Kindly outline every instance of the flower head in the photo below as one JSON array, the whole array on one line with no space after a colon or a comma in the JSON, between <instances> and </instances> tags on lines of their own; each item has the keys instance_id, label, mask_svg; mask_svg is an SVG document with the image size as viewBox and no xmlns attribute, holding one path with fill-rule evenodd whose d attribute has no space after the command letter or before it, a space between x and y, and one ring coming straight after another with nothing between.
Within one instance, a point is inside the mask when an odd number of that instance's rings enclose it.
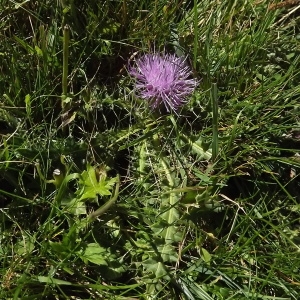
<instances>
[{"instance_id":1,"label":"flower head","mask_svg":"<svg viewBox=\"0 0 300 300\"><path fill-rule=\"evenodd\" d=\"M192 72L186 63L184 58L169 54L159 55L161 54L145 54L145 55L136 60L135 66L129 67L129 74L136 79L135 87L140 97L149 101L150 108L154 109L164 105L169 113L170 110L175 111L187 102L187 98L194 90L197 85L197 81L194 79L188 79Z\"/></svg>"}]
</instances>

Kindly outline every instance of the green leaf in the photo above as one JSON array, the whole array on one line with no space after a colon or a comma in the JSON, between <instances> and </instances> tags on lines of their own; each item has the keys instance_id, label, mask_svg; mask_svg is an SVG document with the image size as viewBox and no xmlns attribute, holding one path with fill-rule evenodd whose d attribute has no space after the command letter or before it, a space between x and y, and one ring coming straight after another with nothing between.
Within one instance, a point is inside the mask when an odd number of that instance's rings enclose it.
<instances>
[{"instance_id":1,"label":"green leaf","mask_svg":"<svg viewBox=\"0 0 300 300\"><path fill-rule=\"evenodd\" d=\"M80 215L86 215L86 204L82 201L80 201L76 198L71 199L65 198L63 202L60 204L64 205L67 212L77 216Z\"/></svg>"},{"instance_id":2,"label":"green leaf","mask_svg":"<svg viewBox=\"0 0 300 300\"><path fill-rule=\"evenodd\" d=\"M35 48L37 55L41 57L43 56L43 52L36 44Z\"/></svg>"},{"instance_id":3,"label":"green leaf","mask_svg":"<svg viewBox=\"0 0 300 300\"><path fill-rule=\"evenodd\" d=\"M212 156L212 150L211 148L205 149L208 147L205 147L204 143L201 137L199 137L197 141L194 142L194 141L187 136L183 134L180 135L181 142L182 140L183 145L187 144L191 147L191 151L196 154L197 154L199 159L201 159L210 160Z\"/></svg>"},{"instance_id":4,"label":"green leaf","mask_svg":"<svg viewBox=\"0 0 300 300\"><path fill-rule=\"evenodd\" d=\"M37 278L39 282L44 283L50 284L63 285L72 285L72 283L68 281L57 279L50 277L42 276L38 276Z\"/></svg>"},{"instance_id":5,"label":"green leaf","mask_svg":"<svg viewBox=\"0 0 300 300\"><path fill-rule=\"evenodd\" d=\"M97 178L95 169L91 166L88 166L88 168L86 172L85 170L82 174L80 182L84 186L82 195L79 200L90 199L94 199L98 195L103 196L107 195L111 195L111 190L116 181L116 178L113 178L107 181L105 176L100 176L99 181Z\"/></svg>"},{"instance_id":6,"label":"green leaf","mask_svg":"<svg viewBox=\"0 0 300 300\"><path fill-rule=\"evenodd\" d=\"M25 101L26 111L29 116L31 112L31 98L30 94L27 94L25 97Z\"/></svg>"},{"instance_id":7,"label":"green leaf","mask_svg":"<svg viewBox=\"0 0 300 300\"><path fill-rule=\"evenodd\" d=\"M175 264L178 260L178 255L174 248L171 244L164 244L166 245L159 246L157 247L159 252L160 252L162 257L164 260L164 262L175 262Z\"/></svg>"},{"instance_id":8,"label":"green leaf","mask_svg":"<svg viewBox=\"0 0 300 300\"><path fill-rule=\"evenodd\" d=\"M49 241L49 245L51 246L52 250L53 250L58 253L67 252L68 252L68 247L62 243L60 242L55 242Z\"/></svg>"},{"instance_id":9,"label":"green leaf","mask_svg":"<svg viewBox=\"0 0 300 300\"><path fill-rule=\"evenodd\" d=\"M143 262L143 265L147 271L148 271L154 274L156 278L161 278L167 275L167 274L166 270L164 266L161 262L157 262L156 260L152 259L148 259Z\"/></svg>"},{"instance_id":10,"label":"green leaf","mask_svg":"<svg viewBox=\"0 0 300 300\"><path fill-rule=\"evenodd\" d=\"M99 269L105 279L111 280L115 280L121 276L127 269L124 263L116 260L112 260L108 261L108 266L104 266L104 265L99 266Z\"/></svg>"},{"instance_id":11,"label":"green leaf","mask_svg":"<svg viewBox=\"0 0 300 300\"><path fill-rule=\"evenodd\" d=\"M28 53L29 54L34 54L35 52L33 47L32 47L27 43L21 39L16 36L14 36L14 38Z\"/></svg>"},{"instance_id":12,"label":"green leaf","mask_svg":"<svg viewBox=\"0 0 300 300\"><path fill-rule=\"evenodd\" d=\"M63 243L59 242L53 242L49 241L49 245L50 245L52 251L56 253L57 256L61 259L65 259L69 254L69 247Z\"/></svg>"},{"instance_id":13,"label":"green leaf","mask_svg":"<svg viewBox=\"0 0 300 300\"><path fill-rule=\"evenodd\" d=\"M28 235L23 235L21 239L15 244L15 249L16 253L20 254L26 254L30 253L34 250L35 246L34 245L35 241L34 237L32 237Z\"/></svg>"},{"instance_id":14,"label":"green leaf","mask_svg":"<svg viewBox=\"0 0 300 300\"><path fill-rule=\"evenodd\" d=\"M108 265L106 259L106 254L107 250L96 243L89 243L86 248L80 255L81 259L84 261L89 261L95 264L100 265Z\"/></svg>"},{"instance_id":15,"label":"green leaf","mask_svg":"<svg viewBox=\"0 0 300 300\"><path fill-rule=\"evenodd\" d=\"M206 263L209 263L211 259L211 255L210 254L205 248L201 248L200 252L201 254L201 256Z\"/></svg>"}]
</instances>

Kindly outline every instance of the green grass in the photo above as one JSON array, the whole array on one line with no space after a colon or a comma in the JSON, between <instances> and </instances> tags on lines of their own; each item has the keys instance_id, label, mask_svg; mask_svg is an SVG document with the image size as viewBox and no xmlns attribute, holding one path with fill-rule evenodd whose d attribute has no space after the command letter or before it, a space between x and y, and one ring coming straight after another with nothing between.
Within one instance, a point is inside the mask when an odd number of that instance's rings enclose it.
<instances>
[{"instance_id":1,"label":"green grass","mask_svg":"<svg viewBox=\"0 0 300 300\"><path fill-rule=\"evenodd\" d=\"M276 1L233 0L215 1L146 0L142 1L26 1L19 3L9 0L2 0L0 4L0 190L0 299L296 299L300 297L300 161L299 156L300 40L297 4L269 9ZM128 63L140 55L154 50L186 55L195 76L200 83L190 101L177 115L152 112L134 95L133 84L126 70ZM69 27L69 40L62 29L66 23Z\"/></svg>"}]
</instances>

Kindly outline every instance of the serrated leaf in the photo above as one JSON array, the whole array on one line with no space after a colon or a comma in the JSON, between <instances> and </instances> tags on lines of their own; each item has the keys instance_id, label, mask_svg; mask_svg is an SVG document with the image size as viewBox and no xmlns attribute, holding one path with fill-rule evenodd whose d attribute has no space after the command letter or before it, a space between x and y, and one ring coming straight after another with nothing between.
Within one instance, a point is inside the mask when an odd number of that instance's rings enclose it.
<instances>
[{"instance_id":1,"label":"serrated leaf","mask_svg":"<svg viewBox=\"0 0 300 300\"><path fill-rule=\"evenodd\" d=\"M166 244L176 243L182 241L182 232L179 231L177 227L167 223L166 220L161 219L159 222L154 223L151 227L155 235L155 236L159 236L159 237L164 239ZM175 212L170 212L171 214ZM176 210L176 212L175 215L177 212Z\"/></svg>"},{"instance_id":2,"label":"serrated leaf","mask_svg":"<svg viewBox=\"0 0 300 300\"><path fill-rule=\"evenodd\" d=\"M98 182L95 169L91 166L88 166L88 168L86 172L85 170L82 174L80 182L84 186L82 195L79 200L90 199L88 198L93 199L97 197L97 195L103 196L107 195L111 195L111 190L116 181L116 178L113 178L107 181L105 176L101 177L100 178Z\"/></svg>"},{"instance_id":3,"label":"serrated leaf","mask_svg":"<svg viewBox=\"0 0 300 300\"><path fill-rule=\"evenodd\" d=\"M67 246L59 242L55 242L49 241L49 244L54 251L60 253L64 252L68 252L68 250Z\"/></svg>"},{"instance_id":4,"label":"serrated leaf","mask_svg":"<svg viewBox=\"0 0 300 300\"><path fill-rule=\"evenodd\" d=\"M193 140L186 136L182 134L180 136L181 140L184 145L187 144L191 147L192 152L198 155L199 159L211 160L212 152L211 148L205 149L204 144L201 138L201 137L196 141L194 142Z\"/></svg>"},{"instance_id":5,"label":"serrated leaf","mask_svg":"<svg viewBox=\"0 0 300 300\"><path fill-rule=\"evenodd\" d=\"M115 280L121 276L127 269L124 263L116 260L111 260L108 262L108 266L105 266L103 265L99 267L100 272L103 274L103 277L109 280Z\"/></svg>"},{"instance_id":6,"label":"serrated leaf","mask_svg":"<svg viewBox=\"0 0 300 300\"><path fill-rule=\"evenodd\" d=\"M181 194L171 192L163 197L161 207L165 212L160 215L161 220L158 224L156 223L152 229L157 232L155 233L164 239L164 245L159 249L160 251L162 260L165 262L172 260L171 258L175 251L172 245L177 239L177 242L182 240L177 234L178 230L176 223L180 216L178 210L175 208ZM159 160L163 168L166 179L167 178L169 190L174 188L176 178L172 172L168 162L167 158L164 157Z\"/></svg>"},{"instance_id":7,"label":"serrated leaf","mask_svg":"<svg viewBox=\"0 0 300 300\"><path fill-rule=\"evenodd\" d=\"M69 200L65 202L62 201L62 205L64 205L67 207L65 208L67 212L72 214L75 215L81 215L86 214L86 205L83 201L79 201L77 198L73 198L70 202Z\"/></svg>"},{"instance_id":8,"label":"serrated leaf","mask_svg":"<svg viewBox=\"0 0 300 300\"><path fill-rule=\"evenodd\" d=\"M167 275L167 273L164 266L161 262L158 262L153 259L149 259L145 261L144 260L143 265L147 271L148 271L155 275L156 278L161 278Z\"/></svg>"},{"instance_id":9,"label":"serrated leaf","mask_svg":"<svg viewBox=\"0 0 300 300\"><path fill-rule=\"evenodd\" d=\"M178 260L178 255L174 248L171 244L168 244L160 246L157 247L163 258L164 262L177 262Z\"/></svg>"},{"instance_id":10,"label":"serrated leaf","mask_svg":"<svg viewBox=\"0 0 300 300\"><path fill-rule=\"evenodd\" d=\"M50 245L52 251L61 259L65 259L69 254L69 249L68 245L65 244L61 242L53 242L49 241L49 245Z\"/></svg>"},{"instance_id":11,"label":"serrated leaf","mask_svg":"<svg viewBox=\"0 0 300 300\"><path fill-rule=\"evenodd\" d=\"M86 248L80 255L81 259L85 261L87 261L86 260L98 265L107 265L106 256L106 254L107 250L96 243L89 243Z\"/></svg>"}]
</instances>

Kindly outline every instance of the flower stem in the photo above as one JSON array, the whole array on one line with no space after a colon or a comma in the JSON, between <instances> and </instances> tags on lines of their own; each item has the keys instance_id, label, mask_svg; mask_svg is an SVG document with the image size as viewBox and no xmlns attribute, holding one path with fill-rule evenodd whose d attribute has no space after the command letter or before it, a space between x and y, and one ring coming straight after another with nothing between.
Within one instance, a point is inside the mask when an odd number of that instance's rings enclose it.
<instances>
[{"instance_id":1,"label":"flower stem","mask_svg":"<svg viewBox=\"0 0 300 300\"><path fill-rule=\"evenodd\" d=\"M89 214L88 216L88 220L89 222L93 221L98 217L104 214L116 201L119 195L120 179L119 175L117 175L117 182L115 187L114 196L111 198L103 205L95 211Z\"/></svg>"}]
</instances>

